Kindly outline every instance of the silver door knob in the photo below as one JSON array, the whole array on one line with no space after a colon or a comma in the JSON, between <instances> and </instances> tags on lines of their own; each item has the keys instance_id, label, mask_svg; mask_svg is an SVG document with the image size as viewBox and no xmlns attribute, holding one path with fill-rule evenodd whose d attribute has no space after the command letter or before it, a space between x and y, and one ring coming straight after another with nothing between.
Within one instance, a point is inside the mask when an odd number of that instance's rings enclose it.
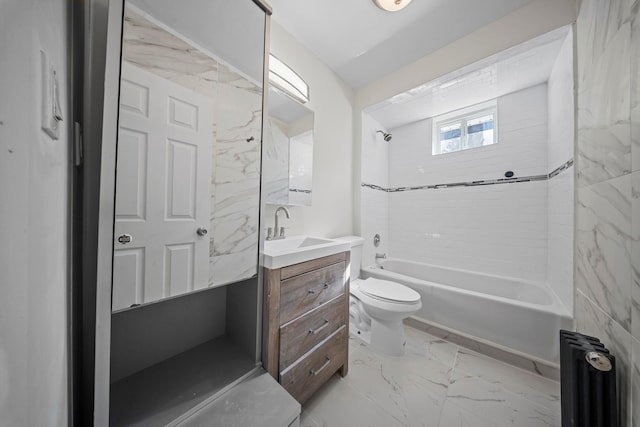
<instances>
[{"instance_id":1,"label":"silver door knob","mask_svg":"<svg viewBox=\"0 0 640 427\"><path fill-rule=\"evenodd\" d=\"M197 230L197 234L200 236L204 236L207 235L208 231L206 227L199 227Z\"/></svg>"}]
</instances>

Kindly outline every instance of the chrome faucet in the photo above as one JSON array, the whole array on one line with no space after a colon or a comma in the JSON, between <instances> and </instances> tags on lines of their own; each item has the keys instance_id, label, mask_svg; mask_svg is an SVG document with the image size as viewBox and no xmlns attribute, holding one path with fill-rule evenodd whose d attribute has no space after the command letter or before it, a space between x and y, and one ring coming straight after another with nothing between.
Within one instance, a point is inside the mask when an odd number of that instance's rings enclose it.
<instances>
[{"instance_id":1,"label":"chrome faucet","mask_svg":"<svg viewBox=\"0 0 640 427\"><path fill-rule=\"evenodd\" d=\"M375 257L376 260L381 259L385 259L387 258L386 253L377 253L376 252Z\"/></svg>"},{"instance_id":2,"label":"chrome faucet","mask_svg":"<svg viewBox=\"0 0 640 427\"><path fill-rule=\"evenodd\" d=\"M279 224L278 215L280 211L284 211L287 219L291 218L290 217L290 213L286 207L281 206L276 209L275 214L275 224L273 232L273 236L268 228L267 240L285 239L285 234L284 227L279 227L278 224Z\"/></svg>"}]
</instances>

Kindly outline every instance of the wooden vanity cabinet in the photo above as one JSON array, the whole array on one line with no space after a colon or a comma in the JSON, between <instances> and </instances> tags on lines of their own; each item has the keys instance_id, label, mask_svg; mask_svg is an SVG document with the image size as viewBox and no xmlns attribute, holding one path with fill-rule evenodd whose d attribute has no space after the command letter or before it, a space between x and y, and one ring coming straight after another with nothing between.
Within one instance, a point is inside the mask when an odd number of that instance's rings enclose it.
<instances>
[{"instance_id":1,"label":"wooden vanity cabinet","mask_svg":"<svg viewBox=\"0 0 640 427\"><path fill-rule=\"evenodd\" d=\"M264 368L301 404L305 401L337 371L344 377L348 370L348 330L349 272L350 252L342 252L333 255L277 269L265 269L262 356Z\"/></svg>"}]
</instances>

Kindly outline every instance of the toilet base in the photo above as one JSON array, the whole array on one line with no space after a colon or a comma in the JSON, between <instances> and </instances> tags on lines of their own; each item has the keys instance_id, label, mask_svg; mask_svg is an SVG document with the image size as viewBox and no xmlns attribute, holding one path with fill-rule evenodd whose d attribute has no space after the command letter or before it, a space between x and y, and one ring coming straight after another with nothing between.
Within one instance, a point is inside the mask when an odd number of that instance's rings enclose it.
<instances>
[{"instance_id":1,"label":"toilet base","mask_svg":"<svg viewBox=\"0 0 640 427\"><path fill-rule=\"evenodd\" d=\"M349 330L350 334L356 337L368 345L371 343L371 330L369 329L363 329L359 328L351 322L350 321Z\"/></svg>"},{"instance_id":2,"label":"toilet base","mask_svg":"<svg viewBox=\"0 0 640 427\"><path fill-rule=\"evenodd\" d=\"M406 340L404 332L404 326L401 320L381 322L375 319L372 319L370 345L372 349L383 354L394 356L403 356L406 352Z\"/></svg>"}]
</instances>

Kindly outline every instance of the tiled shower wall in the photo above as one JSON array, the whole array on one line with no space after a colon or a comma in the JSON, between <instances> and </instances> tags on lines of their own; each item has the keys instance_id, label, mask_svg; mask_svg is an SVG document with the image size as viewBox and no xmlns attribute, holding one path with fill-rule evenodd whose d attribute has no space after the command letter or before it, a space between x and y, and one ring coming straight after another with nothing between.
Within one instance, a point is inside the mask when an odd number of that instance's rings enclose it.
<instances>
[{"instance_id":1,"label":"tiled shower wall","mask_svg":"<svg viewBox=\"0 0 640 427\"><path fill-rule=\"evenodd\" d=\"M575 240L575 283L576 287L575 314L577 331L600 337L617 358L618 381L622 427L640 426L640 10L640 0L581 0L576 28L577 52L578 127L577 133L576 174L577 191Z\"/></svg>"},{"instance_id":2,"label":"tiled shower wall","mask_svg":"<svg viewBox=\"0 0 640 427\"><path fill-rule=\"evenodd\" d=\"M390 193L390 252L395 257L494 274L508 275L526 279L541 280L546 279L547 235L547 181L480 186L416 190ZM391 130L395 136L390 144L390 188L433 184L463 182L504 178L505 171L512 170L517 177L547 174L547 85L543 84L498 98L498 143L491 146L435 156L431 155L431 118Z\"/></svg>"},{"instance_id":3,"label":"tiled shower wall","mask_svg":"<svg viewBox=\"0 0 640 427\"><path fill-rule=\"evenodd\" d=\"M554 177L548 181L547 200L547 282L559 297L569 312L573 313L573 261L574 193L574 168ZM548 137L547 164L550 171L561 165L574 156L574 127L575 121L573 49L573 34L571 31L564 42L553 67L548 83Z\"/></svg>"},{"instance_id":4,"label":"tiled shower wall","mask_svg":"<svg viewBox=\"0 0 640 427\"><path fill-rule=\"evenodd\" d=\"M482 148L435 156L431 154L432 120L428 119L392 129L393 140L385 144L375 131L383 127L366 114L363 119L362 214L362 232L365 237L365 265L373 262L373 248L369 240L375 232L387 232L389 244L384 249L393 257L550 283L570 312L573 306L573 271L572 267L573 223L573 129L573 68L572 37L570 33L565 42L548 84L543 84L506 95L498 99L499 144ZM447 188L406 188L439 184L504 179L504 172L513 170L516 177L545 177L539 181ZM570 166L549 179L546 175L564 163Z\"/></svg>"},{"instance_id":5,"label":"tiled shower wall","mask_svg":"<svg viewBox=\"0 0 640 427\"><path fill-rule=\"evenodd\" d=\"M361 187L361 234L364 240L362 264L366 266L374 263L376 253L388 253L389 245L389 193L381 190L389 187L389 143L384 141L378 130L387 131L381 124L367 114L363 114L362 123L363 130L362 155L362 165L361 172L362 182L375 186L379 189L368 187ZM373 241L375 234L379 234L381 239L379 246L374 248Z\"/></svg>"}]
</instances>

